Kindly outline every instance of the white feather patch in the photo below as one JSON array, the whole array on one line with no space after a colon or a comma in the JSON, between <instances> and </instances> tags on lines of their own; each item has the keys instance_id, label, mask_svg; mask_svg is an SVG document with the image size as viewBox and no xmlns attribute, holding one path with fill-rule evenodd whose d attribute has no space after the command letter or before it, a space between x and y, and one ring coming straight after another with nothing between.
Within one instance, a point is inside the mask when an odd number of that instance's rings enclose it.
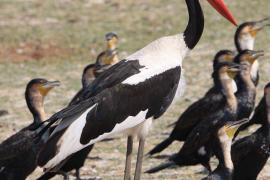
<instances>
[{"instance_id":1,"label":"white feather patch","mask_svg":"<svg viewBox=\"0 0 270 180\"><path fill-rule=\"evenodd\" d=\"M94 105L81 115L78 119L73 122L63 135L59 141L57 145L59 148L58 152L44 167L49 169L54 167L59 163L70 155L90 145L100 141L106 138L114 137L117 134L121 133L142 123L145 119L148 110L143 111L139 112L136 116L130 116L125 120L123 122L116 125L111 132L105 133L101 135L96 138L91 140L88 144L84 145L80 143L80 139L82 131L86 123L86 116L88 112L96 106L97 105Z\"/></svg>"},{"instance_id":2,"label":"white feather patch","mask_svg":"<svg viewBox=\"0 0 270 180\"><path fill-rule=\"evenodd\" d=\"M203 145L200 149L199 147L198 154L203 156L204 154L205 156L207 152L206 151L204 146Z\"/></svg>"},{"instance_id":3,"label":"white feather patch","mask_svg":"<svg viewBox=\"0 0 270 180\"><path fill-rule=\"evenodd\" d=\"M244 50L248 49L249 50L253 50L254 48L255 38L254 38L249 34L246 35L238 39L240 46L241 49Z\"/></svg>"},{"instance_id":4,"label":"white feather patch","mask_svg":"<svg viewBox=\"0 0 270 180\"><path fill-rule=\"evenodd\" d=\"M139 64L145 68L140 69L141 72L130 77L125 80L123 84L135 85L148 79L154 76L162 73L170 69L172 69L178 66L182 66L182 61L188 51L188 49L185 43L183 38L183 34L179 34L177 35L164 37L157 40L151 43L144 48L138 51L125 59L129 61L135 60L139 60Z\"/></svg>"},{"instance_id":5,"label":"white feather patch","mask_svg":"<svg viewBox=\"0 0 270 180\"><path fill-rule=\"evenodd\" d=\"M256 79L258 74L257 75L259 68L259 63L256 59L252 65L251 70L251 76L253 80Z\"/></svg>"}]
</instances>

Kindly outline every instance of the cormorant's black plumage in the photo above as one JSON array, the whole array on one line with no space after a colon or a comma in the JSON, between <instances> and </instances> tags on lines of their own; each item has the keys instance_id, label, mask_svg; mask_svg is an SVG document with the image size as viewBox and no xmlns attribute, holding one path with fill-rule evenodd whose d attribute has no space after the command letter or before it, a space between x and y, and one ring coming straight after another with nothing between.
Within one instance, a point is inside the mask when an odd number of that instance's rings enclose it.
<instances>
[{"instance_id":1,"label":"cormorant's black plumage","mask_svg":"<svg viewBox=\"0 0 270 180\"><path fill-rule=\"evenodd\" d=\"M43 99L47 94L49 90L55 86L59 86L59 82L50 82L44 79L34 79L28 83L25 94L26 101L29 109L33 116L34 122L30 125L24 128L4 141L0 145L0 165L1 169L0 174L0 179L17 180L24 180L30 173L34 171L37 166L36 161L37 154L42 142L35 144L34 139L40 130L40 122L44 121Z\"/></svg>"},{"instance_id":2,"label":"cormorant's black plumage","mask_svg":"<svg viewBox=\"0 0 270 180\"><path fill-rule=\"evenodd\" d=\"M270 95L269 91L270 87L269 83L265 88L265 92L260 104L263 110L261 112L265 113L258 113L254 115L261 119L262 125L257 131L252 134L241 139L236 141L233 145L231 155L232 153L232 158L234 165L234 179L256 180L259 173L262 169L266 163L269 157L270 153L270 122L269 118L270 112Z\"/></svg>"}]
</instances>

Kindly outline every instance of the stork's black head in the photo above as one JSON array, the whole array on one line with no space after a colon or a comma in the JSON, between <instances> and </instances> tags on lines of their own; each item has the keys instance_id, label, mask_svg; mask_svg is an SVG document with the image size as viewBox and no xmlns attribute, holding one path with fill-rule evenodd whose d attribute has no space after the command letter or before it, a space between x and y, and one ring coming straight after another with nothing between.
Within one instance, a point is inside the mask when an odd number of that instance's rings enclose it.
<instances>
[{"instance_id":1,"label":"stork's black head","mask_svg":"<svg viewBox=\"0 0 270 180\"><path fill-rule=\"evenodd\" d=\"M49 81L45 79L38 78L30 81L27 85L25 93L26 102L28 107L30 111L33 115L35 121L41 121L44 117L44 112L43 103L44 99L47 95L50 90L55 87L60 85L60 82L58 81Z\"/></svg>"},{"instance_id":2,"label":"stork's black head","mask_svg":"<svg viewBox=\"0 0 270 180\"><path fill-rule=\"evenodd\" d=\"M270 25L270 20L269 18L265 18L265 19L258 21L246 22L240 25L237 29L235 35L235 43L236 47L239 52L248 49L253 50L254 46L254 44L257 33L265 27Z\"/></svg>"},{"instance_id":3,"label":"stork's black head","mask_svg":"<svg viewBox=\"0 0 270 180\"><path fill-rule=\"evenodd\" d=\"M215 70L218 66L218 64L225 62L233 62L235 54L234 56L234 52L233 52L230 50L222 50L220 51L215 55L213 63L213 68L214 72Z\"/></svg>"},{"instance_id":4,"label":"stork's black head","mask_svg":"<svg viewBox=\"0 0 270 180\"><path fill-rule=\"evenodd\" d=\"M87 66L86 66L83 71L82 78L82 80L81 78L83 88L87 87L93 80L94 82L95 76L95 64L91 64Z\"/></svg>"}]
</instances>

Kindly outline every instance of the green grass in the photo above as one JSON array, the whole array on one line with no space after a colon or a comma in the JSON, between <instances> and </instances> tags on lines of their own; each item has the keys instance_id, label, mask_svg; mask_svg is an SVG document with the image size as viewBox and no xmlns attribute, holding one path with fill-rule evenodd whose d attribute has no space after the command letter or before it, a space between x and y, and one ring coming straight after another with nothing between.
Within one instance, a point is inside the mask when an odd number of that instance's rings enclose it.
<instances>
[{"instance_id":1,"label":"green grass","mask_svg":"<svg viewBox=\"0 0 270 180\"><path fill-rule=\"evenodd\" d=\"M1 95L0 102L0 109L9 109L10 115L0 119L0 125L3 129L0 134L1 140L31 122L31 116L26 107L24 100L24 88L29 80L36 77L43 77L53 80L58 80L62 81L62 86L51 92L46 101L46 109L49 115L61 109L67 103L80 87L80 76L84 66L94 61L97 55L104 47L104 34L110 31L116 31L120 37L119 51L122 58L143 47L150 42L162 36L175 34L183 31L187 22L187 11L183 0L139 0L135 1L129 0L81 0L77 1L67 0L48 0L44 1L34 0L23 1L19 0L0 0L0 91ZM171 131L163 127L171 122L192 102L202 96L211 85L211 61L216 51L220 49L234 49L233 41L234 27L216 13L205 1L201 0L205 15L205 29L202 39L196 48L186 59L184 63L187 85L186 93L183 99L175 105L165 116L154 122L154 126L146 146L146 151L165 137L160 133ZM105 179L122 179L126 139L122 139L111 142L98 144L91 156L101 156L104 160L89 160L82 171L84 177L92 177L99 176ZM269 15L270 3L266 0L226 0L229 7L239 22L264 18ZM46 45L51 43L61 50L55 55L50 55L50 51L46 52L43 58L37 59L26 56L22 59L25 61L13 62L15 57L10 55L10 51L17 56L16 50L20 49L23 44L37 44ZM270 80L268 74L269 64L268 60L269 56L270 29L266 29L257 36L256 49L262 49L266 51L266 55L261 61L261 80L258 90L258 100L261 96L264 84ZM204 175L195 173L201 170L200 166L165 171L154 175L143 175L143 179L196 179ZM161 162L160 160L146 159L144 163L144 170ZM164 153L176 152L180 146L177 144ZM263 177L268 177L269 166L263 173ZM34 178L41 171L37 171L30 179Z\"/></svg>"}]
</instances>

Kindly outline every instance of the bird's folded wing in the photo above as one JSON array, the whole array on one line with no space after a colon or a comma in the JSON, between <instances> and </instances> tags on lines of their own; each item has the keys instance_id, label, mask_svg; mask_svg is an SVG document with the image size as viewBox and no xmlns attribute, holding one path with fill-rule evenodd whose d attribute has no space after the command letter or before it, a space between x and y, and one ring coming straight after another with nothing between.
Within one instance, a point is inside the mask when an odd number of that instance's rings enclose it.
<instances>
[{"instance_id":1,"label":"bird's folded wing","mask_svg":"<svg viewBox=\"0 0 270 180\"><path fill-rule=\"evenodd\" d=\"M187 154L193 153L199 149L201 147L210 141L214 134L217 133L218 129L222 127L225 123L226 122L219 118L221 118L223 114L223 111L221 110L218 111L209 116L203 117L203 120L199 122L189 134L183 146L180 151L180 153ZM223 121L224 123L224 124L222 123Z\"/></svg>"},{"instance_id":2,"label":"bird's folded wing","mask_svg":"<svg viewBox=\"0 0 270 180\"><path fill-rule=\"evenodd\" d=\"M24 130L26 131L21 131L13 135L4 141L0 144L0 163L1 165L1 161L5 161L17 156L22 153L23 153L33 147L33 139L37 133L34 131Z\"/></svg>"},{"instance_id":3,"label":"bird's folded wing","mask_svg":"<svg viewBox=\"0 0 270 180\"><path fill-rule=\"evenodd\" d=\"M132 68L133 70L133 75L138 73L139 69L136 61L130 61L126 67L130 67L129 70L122 69L122 67L118 70L112 69L115 73L108 73L111 69L110 69L102 74L103 82L98 78L99 83L94 83L90 88L93 90L88 92L98 92L97 94L93 93L91 97L83 100L76 105L68 107L57 115L53 115L57 118L61 118L60 124L56 128L50 137L45 147L41 153L39 160L39 165L45 165L49 159L53 159L58 154L64 154L67 156L81 149L98 141L102 140L105 136L108 137L113 134L118 133L135 126L139 124L150 117L157 118L164 113L173 100L179 82L181 71L181 67L179 66L165 71L160 74L153 75L150 79L146 79L136 84L128 84L122 83L126 78L132 75ZM117 71L129 71L129 73L123 73L126 75L122 75ZM57 160L51 162L58 162L55 165L59 163ZM66 152L62 153L62 151L70 151ZM61 159L64 157L58 157Z\"/></svg>"},{"instance_id":4,"label":"bird's folded wing","mask_svg":"<svg viewBox=\"0 0 270 180\"><path fill-rule=\"evenodd\" d=\"M253 135L251 135L240 139L233 143L231 150L231 154L233 162L236 166L240 161L241 163L241 159L246 157L248 153L252 150L251 146L253 146L256 139L257 138ZM239 153L240 152L242 153Z\"/></svg>"}]
</instances>

